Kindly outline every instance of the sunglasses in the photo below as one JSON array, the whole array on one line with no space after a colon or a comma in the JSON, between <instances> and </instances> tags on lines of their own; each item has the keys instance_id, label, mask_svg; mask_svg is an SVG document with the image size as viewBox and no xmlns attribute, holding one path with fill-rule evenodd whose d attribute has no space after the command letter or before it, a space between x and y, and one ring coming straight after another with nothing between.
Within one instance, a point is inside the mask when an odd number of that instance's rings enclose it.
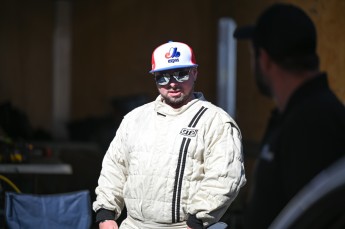
<instances>
[{"instance_id":1,"label":"sunglasses","mask_svg":"<svg viewBox=\"0 0 345 229\"><path fill-rule=\"evenodd\" d=\"M176 81L181 83L186 81L189 79L190 69L186 70L182 70L174 72L158 72L154 73L155 80L157 84L162 86L167 85L170 81L171 77L173 77Z\"/></svg>"}]
</instances>

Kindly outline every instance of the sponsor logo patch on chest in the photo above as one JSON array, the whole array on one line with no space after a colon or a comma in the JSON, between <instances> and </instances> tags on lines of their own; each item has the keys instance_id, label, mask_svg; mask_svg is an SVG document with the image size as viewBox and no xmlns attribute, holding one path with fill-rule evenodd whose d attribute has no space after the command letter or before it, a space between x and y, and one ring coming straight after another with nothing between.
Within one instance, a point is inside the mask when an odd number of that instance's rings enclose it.
<instances>
[{"instance_id":1,"label":"sponsor logo patch on chest","mask_svg":"<svg viewBox=\"0 0 345 229\"><path fill-rule=\"evenodd\" d=\"M182 130L181 128L180 134L184 136L191 137L195 137L197 135L197 131L199 130L193 129L183 128Z\"/></svg>"}]
</instances>

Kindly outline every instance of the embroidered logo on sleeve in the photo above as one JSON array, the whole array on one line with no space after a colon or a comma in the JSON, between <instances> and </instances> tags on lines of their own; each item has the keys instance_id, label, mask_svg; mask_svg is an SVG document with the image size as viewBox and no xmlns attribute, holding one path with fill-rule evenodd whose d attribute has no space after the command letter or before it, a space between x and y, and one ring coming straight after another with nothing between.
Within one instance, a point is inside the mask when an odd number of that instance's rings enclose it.
<instances>
[{"instance_id":1,"label":"embroidered logo on sleeve","mask_svg":"<svg viewBox=\"0 0 345 229\"><path fill-rule=\"evenodd\" d=\"M181 129L180 134L184 136L191 137L195 137L197 134L198 130L194 129L190 129L185 128Z\"/></svg>"}]
</instances>

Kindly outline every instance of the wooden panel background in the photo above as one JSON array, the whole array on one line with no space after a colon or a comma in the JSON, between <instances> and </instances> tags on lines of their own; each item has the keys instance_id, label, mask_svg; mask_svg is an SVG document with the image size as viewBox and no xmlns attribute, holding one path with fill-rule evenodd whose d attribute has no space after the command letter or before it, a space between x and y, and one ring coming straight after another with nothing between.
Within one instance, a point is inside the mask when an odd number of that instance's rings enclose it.
<instances>
[{"instance_id":1,"label":"wooden panel background","mask_svg":"<svg viewBox=\"0 0 345 229\"><path fill-rule=\"evenodd\" d=\"M110 102L112 98L135 94L144 94L153 99L158 95L154 83L148 72L150 68L151 52L157 46L169 40L188 42L194 49L199 66L199 77L195 89L202 91L211 102L216 103L217 24L220 17L232 17L238 25L253 23L263 8L276 1L264 0L253 1L249 0L178 0L171 2L148 0L113 1L77 0L71 2L73 10L72 21L71 120L100 115L111 112ZM27 113L33 126L52 130L52 44L54 24L54 1L36 0L8 0L2 2L0 9L0 102L9 101ZM300 5L312 17L318 29L319 41L318 51L321 58L321 68L329 73L331 86L340 98L345 102L345 13L345 0L291 0L285 1ZM260 140L268 116L273 105L271 101L261 96L256 89L251 75L249 50L247 42L238 42L237 78L237 120L241 128L245 140L256 142Z\"/></svg>"}]
</instances>

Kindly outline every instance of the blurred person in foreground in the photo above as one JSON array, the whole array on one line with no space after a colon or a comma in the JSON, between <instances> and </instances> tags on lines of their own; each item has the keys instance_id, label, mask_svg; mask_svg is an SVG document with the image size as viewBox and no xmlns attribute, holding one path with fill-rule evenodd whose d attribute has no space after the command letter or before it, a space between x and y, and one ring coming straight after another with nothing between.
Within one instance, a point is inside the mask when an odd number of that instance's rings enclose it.
<instances>
[{"instance_id":1,"label":"blurred person in foreground","mask_svg":"<svg viewBox=\"0 0 345 229\"><path fill-rule=\"evenodd\" d=\"M244 216L243 222L246 229L266 229L292 197L314 177L320 172L345 155L345 107L328 86L327 74L319 70L319 58L316 52L317 42L316 30L314 24L304 11L294 5L277 3L270 6L260 16L254 26L246 26L237 28L234 33L234 37L238 39L250 39L253 49L255 68L255 79L258 87L263 94L272 98L276 105L267 126L265 134L261 143L261 150L254 173L252 189Z\"/></svg>"},{"instance_id":2,"label":"blurred person in foreground","mask_svg":"<svg viewBox=\"0 0 345 229\"><path fill-rule=\"evenodd\" d=\"M187 228L198 229L216 225L219 220L237 195L240 189L246 182L244 171L240 129L233 119L222 109L206 101L201 92L194 92L194 86L198 73L193 50L186 44L179 42L168 42L156 48L152 55L152 75L160 95L154 101L134 109L125 116L114 138L109 147L103 160L101 172L96 190L97 197L92 207L96 213L96 219L101 229L117 229L118 225L116 221L125 205L127 209L127 217L120 225L121 229Z\"/></svg>"}]
</instances>

